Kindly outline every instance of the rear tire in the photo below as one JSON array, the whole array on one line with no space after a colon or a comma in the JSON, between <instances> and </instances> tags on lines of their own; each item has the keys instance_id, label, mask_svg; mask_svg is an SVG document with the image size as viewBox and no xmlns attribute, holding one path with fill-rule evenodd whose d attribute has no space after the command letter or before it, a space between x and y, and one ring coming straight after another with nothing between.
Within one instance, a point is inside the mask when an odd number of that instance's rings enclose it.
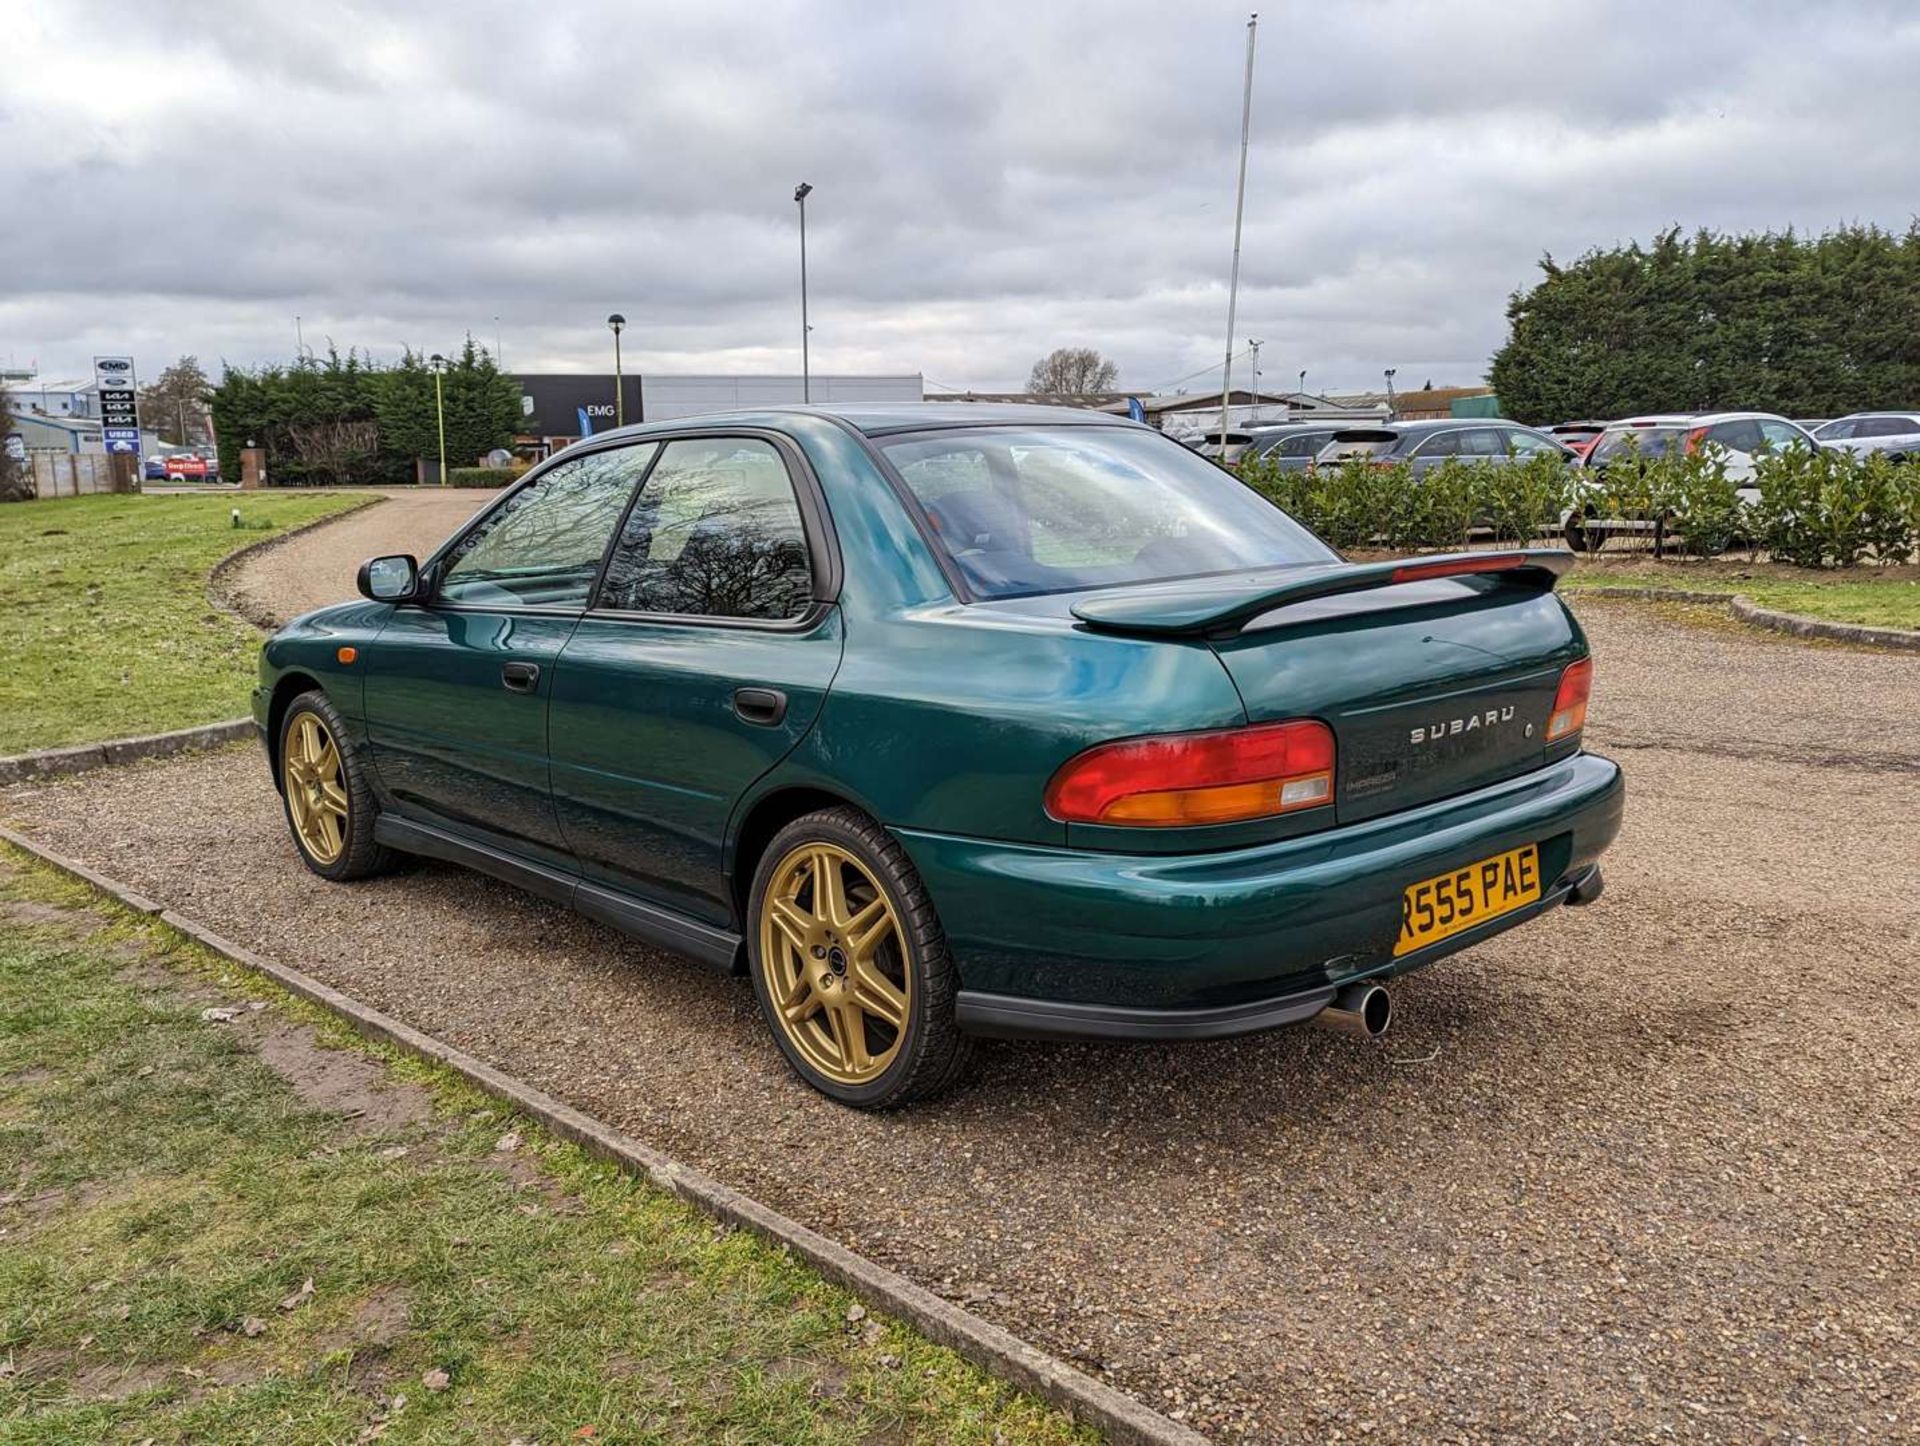
<instances>
[{"instance_id":1,"label":"rear tire","mask_svg":"<svg viewBox=\"0 0 1920 1446\"><path fill-rule=\"evenodd\" d=\"M877 822L855 808L841 807L808 814L781 830L763 852L751 886L748 931L750 974L768 1028L792 1069L811 1086L845 1105L868 1110L891 1109L939 1094L957 1082L971 1060L972 1042L955 1024L957 972L930 897L902 846Z\"/></svg>"},{"instance_id":2,"label":"rear tire","mask_svg":"<svg viewBox=\"0 0 1920 1446\"><path fill-rule=\"evenodd\" d=\"M281 722L276 757L277 776L288 826L299 855L309 869L330 881L343 882L389 871L395 864L394 852L374 841L377 806L363 753L352 742L343 717L323 692L316 689L298 695L288 706Z\"/></svg>"}]
</instances>

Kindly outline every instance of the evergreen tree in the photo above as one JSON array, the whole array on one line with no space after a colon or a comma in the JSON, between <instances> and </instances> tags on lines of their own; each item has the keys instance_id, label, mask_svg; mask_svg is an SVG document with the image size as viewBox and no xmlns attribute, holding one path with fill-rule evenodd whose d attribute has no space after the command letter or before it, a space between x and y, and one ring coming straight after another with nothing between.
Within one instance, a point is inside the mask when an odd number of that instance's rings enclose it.
<instances>
[{"instance_id":1,"label":"evergreen tree","mask_svg":"<svg viewBox=\"0 0 1920 1446\"><path fill-rule=\"evenodd\" d=\"M1912 405L1920 395L1920 222L1899 237L1872 227L1850 227L1808 240L1788 232L1726 237L1702 231L1684 240L1676 227L1642 244L1588 253L1568 266L1543 258L1543 281L1509 301L1510 338L1491 361L1490 378L1509 416L1538 423L1666 410L1753 409L1803 416L1830 416L1861 409Z\"/></svg>"}]
</instances>

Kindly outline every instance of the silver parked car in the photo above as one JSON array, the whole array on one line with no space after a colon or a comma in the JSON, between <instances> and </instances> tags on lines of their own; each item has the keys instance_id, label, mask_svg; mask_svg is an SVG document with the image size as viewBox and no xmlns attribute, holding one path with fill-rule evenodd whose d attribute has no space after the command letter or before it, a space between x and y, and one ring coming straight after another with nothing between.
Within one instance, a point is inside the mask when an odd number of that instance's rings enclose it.
<instances>
[{"instance_id":1,"label":"silver parked car","mask_svg":"<svg viewBox=\"0 0 1920 1446\"><path fill-rule=\"evenodd\" d=\"M1856 454L1887 453L1898 459L1920 455L1920 412L1860 412L1823 423L1813 433L1813 438L1823 446L1850 451Z\"/></svg>"},{"instance_id":2,"label":"silver parked car","mask_svg":"<svg viewBox=\"0 0 1920 1446\"><path fill-rule=\"evenodd\" d=\"M1349 424L1334 432L1316 460L1322 465L1336 465L1352 455L1366 456L1383 465L1410 460L1415 476L1421 476L1451 458L1472 461L1522 461L1543 452L1571 464L1578 454L1552 437L1536 429L1499 419L1460 419L1403 422Z\"/></svg>"}]
</instances>

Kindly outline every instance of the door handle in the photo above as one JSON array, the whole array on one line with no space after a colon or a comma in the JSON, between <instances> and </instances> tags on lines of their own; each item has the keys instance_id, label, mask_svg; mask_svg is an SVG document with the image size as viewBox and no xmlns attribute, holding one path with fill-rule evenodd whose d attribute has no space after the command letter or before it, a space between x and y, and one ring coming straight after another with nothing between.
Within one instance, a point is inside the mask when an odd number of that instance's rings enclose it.
<instances>
[{"instance_id":1,"label":"door handle","mask_svg":"<svg viewBox=\"0 0 1920 1446\"><path fill-rule=\"evenodd\" d=\"M540 674L540 665L527 662L508 662L501 667L501 682L509 691L530 694L537 690Z\"/></svg>"},{"instance_id":2,"label":"door handle","mask_svg":"<svg viewBox=\"0 0 1920 1446\"><path fill-rule=\"evenodd\" d=\"M787 695L780 690L755 687L737 689L733 696L734 711L744 722L762 726L775 726L784 720L788 702Z\"/></svg>"}]
</instances>

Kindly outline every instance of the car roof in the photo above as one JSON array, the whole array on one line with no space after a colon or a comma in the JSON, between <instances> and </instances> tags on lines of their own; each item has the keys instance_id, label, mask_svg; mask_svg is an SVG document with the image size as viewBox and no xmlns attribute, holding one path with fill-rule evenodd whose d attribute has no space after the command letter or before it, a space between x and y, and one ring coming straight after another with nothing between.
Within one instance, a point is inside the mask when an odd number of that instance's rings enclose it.
<instances>
[{"instance_id":1,"label":"car roof","mask_svg":"<svg viewBox=\"0 0 1920 1446\"><path fill-rule=\"evenodd\" d=\"M871 437L911 431L990 426L1041 425L1117 426L1156 430L1119 415L1080 408L1006 403L904 402L794 405L774 405L710 412L643 423L593 435L596 441L617 436L637 438L690 427L778 427L783 423L812 417L836 421Z\"/></svg>"},{"instance_id":2,"label":"car roof","mask_svg":"<svg viewBox=\"0 0 1920 1446\"><path fill-rule=\"evenodd\" d=\"M1881 410L1852 412L1828 420L1832 421L1840 421L1890 417L1901 419L1909 419L1920 418L1920 407L1911 411L1895 410Z\"/></svg>"}]
</instances>

